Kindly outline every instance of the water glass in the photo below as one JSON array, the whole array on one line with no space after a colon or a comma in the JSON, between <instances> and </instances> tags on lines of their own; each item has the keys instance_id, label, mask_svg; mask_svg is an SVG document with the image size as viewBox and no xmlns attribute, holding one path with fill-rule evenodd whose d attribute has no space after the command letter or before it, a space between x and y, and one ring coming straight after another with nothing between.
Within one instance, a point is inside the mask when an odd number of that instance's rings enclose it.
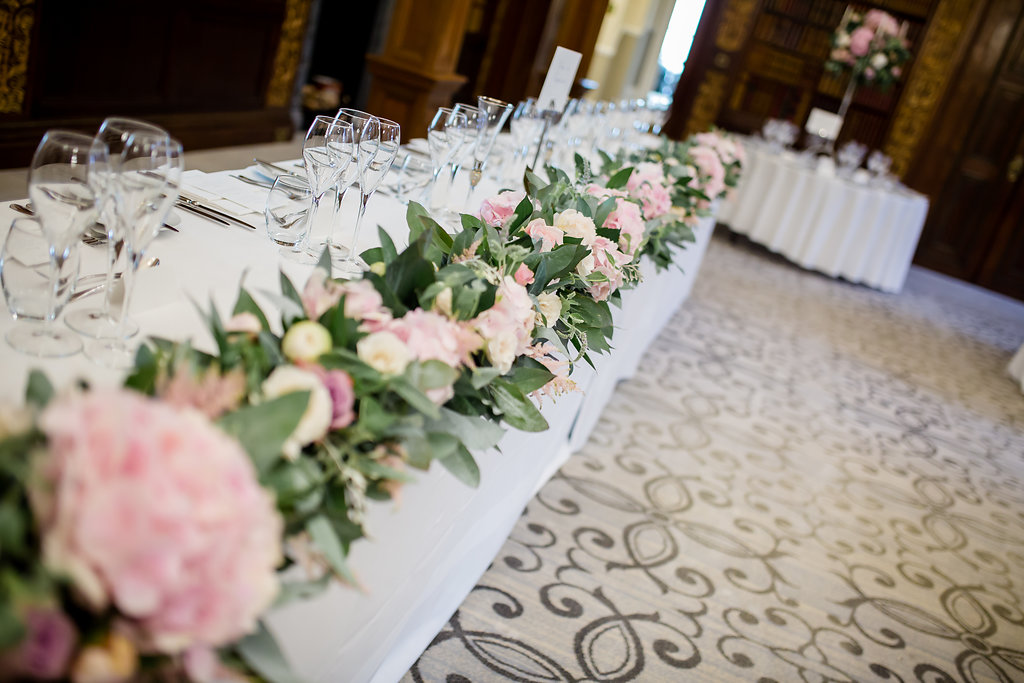
<instances>
[{"instance_id":1,"label":"water glass","mask_svg":"<svg viewBox=\"0 0 1024 683\"><path fill-rule=\"evenodd\" d=\"M311 201L311 188L304 178L284 174L276 178L268 194L265 210L265 216L268 236L272 241L286 249L281 252L285 254L298 249L309 228L308 219L308 212Z\"/></svg>"},{"instance_id":2,"label":"water glass","mask_svg":"<svg viewBox=\"0 0 1024 683\"><path fill-rule=\"evenodd\" d=\"M72 243L62 259L51 257L51 245L38 220L34 218L18 218L13 221L0 253L0 281L9 312L19 322L7 333L6 338L11 347L23 353L39 357L60 357L74 354L81 349L81 341L74 332L52 325L71 295L78 272L79 263L77 243Z\"/></svg>"}]
</instances>

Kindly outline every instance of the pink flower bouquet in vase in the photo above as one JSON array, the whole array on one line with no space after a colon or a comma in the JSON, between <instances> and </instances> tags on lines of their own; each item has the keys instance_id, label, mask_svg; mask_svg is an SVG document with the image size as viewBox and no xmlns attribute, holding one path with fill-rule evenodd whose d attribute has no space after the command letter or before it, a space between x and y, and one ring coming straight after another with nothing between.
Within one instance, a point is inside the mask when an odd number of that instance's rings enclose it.
<instances>
[{"instance_id":1,"label":"pink flower bouquet in vase","mask_svg":"<svg viewBox=\"0 0 1024 683\"><path fill-rule=\"evenodd\" d=\"M884 91L901 78L903 67L911 57L907 36L907 22L900 23L891 15L875 8L864 13L848 7L831 40L831 53L825 65L826 70L836 75L849 71L849 81L837 114L844 120L857 86L875 86Z\"/></svg>"}]
</instances>

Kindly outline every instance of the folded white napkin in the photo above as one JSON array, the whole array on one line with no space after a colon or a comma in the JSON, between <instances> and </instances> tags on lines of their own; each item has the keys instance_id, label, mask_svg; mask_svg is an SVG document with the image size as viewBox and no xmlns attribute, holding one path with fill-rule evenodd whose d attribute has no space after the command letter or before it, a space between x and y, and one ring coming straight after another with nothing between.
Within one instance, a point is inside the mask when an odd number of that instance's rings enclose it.
<instances>
[{"instance_id":1,"label":"folded white napkin","mask_svg":"<svg viewBox=\"0 0 1024 683\"><path fill-rule=\"evenodd\" d=\"M211 173L206 173L196 170L189 170L182 175L182 194L192 197L201 202L236 216L240 217L250 214L262 213L266 203L268 190L247 184L230 176L240 173L234 170Z\"/></svg>"}]
</instances>

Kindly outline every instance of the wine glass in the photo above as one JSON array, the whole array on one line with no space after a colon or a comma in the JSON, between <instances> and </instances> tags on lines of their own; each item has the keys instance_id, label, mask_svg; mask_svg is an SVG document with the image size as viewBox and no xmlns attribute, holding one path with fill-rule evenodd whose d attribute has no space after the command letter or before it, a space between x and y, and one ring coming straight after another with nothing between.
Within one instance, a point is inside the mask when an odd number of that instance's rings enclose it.
<instances>
[{"instance_id":1,"label":"wine glass","mask_svg":"<svg viewBox=\"0 0 1024 683\"><path fill-rule=\"evenodd\" d=\"M97 208L106 231L107 261L104 294L101 305L69 312L65 317L65 324L86 337L99 338L111 336L118 330L118 318L111 314L112 300L115 289L113 285L117 262L123 247L124 221L118 214L114 197L120 156L129 138L136 132L142 132L170 137L165 130L147 122L121 117L108 117L101 125L96 137L108 147L110 158L109 169L98 171L94 176L101 190ZM137 324L127 319L124 323L130 336L138 331Z\"/></svg>"},{"instance_id":2,"label":"wine glass","mask_svg":"<svg viewBox=\"0 0 1024 683\"><path fill-rule=\"evenodd\" d=\"M52 321L57 315L58 281L78 239L86 228L94 222L97 214L97 199L103 194L101 177L109 170L109 157L106 145L92 137L68 131L52 130L44 135L35 152L30 169L28 185L29 194L40 220L42 232L47 240L52 268L50 305L47 320ZM81 340L76 336L47 324L44 329L37 330L33 337L36 348L14 347L34 355L63 356L77 352L81 347Z\"/></svg>"},{"instance_id":3,"label":"wine glass","mask_svg":"<svg viewBox=\"0 0 1024 683\"><path fill-rule=\"evenodd\" d=\"M356 252L358 243L358 237L368 201L392 166L401 143L401 130L399 124L380 117L377 121L378 127L378 143L376 151L364 169L360 163L360 177L359 182L361 202L358 215L344 259L335 265L341 277L358 277L362 272L362 267L357 258Z\"/></svg>"},{"instance_id":4,"label":"wine glass","mask_svg":"<svg viewBox=\"0 0 1024 683\"><path fill-rule=\"evenodd\" d=\"M308 227L303 238L288 255L289 259L308 264L317 263L322 246L319 242L310 248L311 235L315 227L318 213L323 195L336 184L343 173L351 164L354 153L354 132L351 124L328 116L316 116L308 130L303 145L303 156L307 179L310 189L310 206L307 218Z\"/></svg>"},{"instance_id":5,"label":"wine glass","mask_svg":"<svg viewBox=\"0 0 1024 683\"><path fill-rule=\"evenodd\" d=\"M470 196L475 189L482 177L486 162L498 134L502 129L513 108L511 104L492 98L484 96L478 96L478 108L482 115L478 124L479 132L474 150L474 159L473 168L470 174Z\"/></svg>"},{"instance_id":6,"label":"wine glass","mask_svg":"<svg viewBox=\"0 0 1024 683\"><path fill-rule=\"evenodd\" d=\"M18 323L8 331L6 338L11 347L26 354L44 357L59 357L76 353L81 347L81 342L76 336L59 328L53 329L53 323L70 296L78 269L78 251L75 242L59 265L51 256L50 242L37 218L15 218L0 251L0 280L9 311ZM59 339L54 342L54 333Z\"/></svg>"},{"instance_id":7,"label":"wine glass","mask_svg":"<svg viewBox=\"0 0 1024 683\"><path fill-rule=\"evenodd\" d=\"M399 165L395 180L395 196L404 206L410 202L409 196L415 189L429 184L432 171L431 162L420 155L407 151Z\"/></svg>"},{"instance_id":8,"label":"wine glass","mask_svg":"<svg viewBox=\"0 0 1024 683\"><path fill-rule=\"evenodd\" d=\"M478 108L460 103L451 108L453 112L465 115L467 123L466 128L460 131L456 139L458 146L454 145L450 162L449 205L451 191L454 187L457 173L466 161L471 161L473 152L479 135L480 121L483 115ZM446 210L448 217L458 221L458 212L450 208ZM468 203L468 190L466 199Z\"/></svg>"},{"instance_id":9,"label":"wine glass","mask_svg":"<svg viewBox=\"0 0 1024 683\"><path fill-rule=\"evenodd\" d=\"M311 200L311 192L308 182L303 178L283 173L275 179L268 194L265 211L268 236L273 242L286 248L281 251L285 255L301 242L308 229L308 213Z\"/></svg>"},{"instance_id":10,"label":"wine glass","mask_svg":"<svg viewBox=\"0 0 1024 683\"><path fill-rule=\"evenodd\" d=\"M433 201L437 183L441 172L450 159L453 152L453 144L461 141L461 136L467 125L467 119L465 115L454 111L450 108L440 107L436 113L428 127L427 137L429 150L433 169L431 183L424 189L423 198L424 203L429 198Z\"/></svg>"},{"instance_id":11,"label":"wine glass","mask_svg":"<svg viewBox=\"0 0 1024 683\"><path fill-rule=\"evenodd\" d=\"M349 123L352 127L354 135L354 161L339 178L336 189L336 200L333 213L329 246L332 252L332 258L343 260L349 255L347 249L336 236L339 226L342 222L340 218L341 205L347 191L355 182L360 181L365 170L375 157L379 146L380 122L378 118L366 112L342 107L336 114L335 120Z\"/></svg>"},{"instance_id":12,"label":"wine glass","mask_svg":"<svg viewBox=\"0 0 1024 683\"><path fill-rule=\"evenodd\" d=\"M124 293L118 327L114 337L101 339L86 349L86 354L91 360L107 367L126 369L132 366L135 354L134 345L129 343L130 336L127 324L137 271L148 247L158 233L169 209L179 195L181 176L184 170L184 158L181 143L162 132L154 133L146 131L134 133L129 137L121 154L115 199L118 213L124 220L124 237L127 262L123 277Z\"/></svg>"}]
</instances>

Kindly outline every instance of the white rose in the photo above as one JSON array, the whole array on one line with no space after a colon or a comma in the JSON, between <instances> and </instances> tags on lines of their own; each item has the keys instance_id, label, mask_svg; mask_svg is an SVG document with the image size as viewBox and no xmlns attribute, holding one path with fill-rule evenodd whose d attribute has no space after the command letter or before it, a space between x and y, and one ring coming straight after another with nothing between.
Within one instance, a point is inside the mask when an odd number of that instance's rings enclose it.
<instances>
[{"instance_id":1,"label":"white rose","mask_svg":"<svg viewBox=\"0 0 1024 683\"><path fill-rule=\"evenodd\" d=\"M554 226L560 229L567 235L572 237L581 238L585 244L593 240L596 236L596 228L593 220L590 218L573 209L569 209L554 216Z\"/></svg>"},{"instance_id":2,"label":"white rose","mask_svg":"<svg viewBox=\"0 0 1024 683\"><path fill-rule=\"evenodd\" d=\"M508 372L516 358L516 350L518 346L518 341L514 333L508 332L502 332L493 337L489 338L486 344L486 354L493 367L499 369L500 373L504 374Z\"/></svg>"},{"instance_id":3,"label":"white rose","mask_svg":"<svg viewBox=\"0 0 1024 683\"><path fill-rule=\"evenodd\" d=\"M357 354L359 358L372 367L385 375L397 375L402 373L411 361L411 354L403 342L391 332L381 331L369 335L360 340L357 344Z\"/></svg>"},{"instance_id":4,"label":"white rose","mask_svg":"<svg viewBox=\"0 0 1024 683\"><path fill-rule=\"evenodd\" d=\"M849 46L851 42L851 38L850 34L844 31L842 31L837 34L836 39L836 46L840 48L845 48Z\"/></svg>"},{"instance_id":5,"label":"white rose","mask_svg":"<svg viewBox=\"0 0 1024 683\"><path fill-rule=\"evenodd\" d=\"M8 403L2 403L0 406L0 441L12 436L22 434L28 432L32 425L32 413L29 409Z\"/></svg>"},{"instance_id":6,"label":"white rose","mask_svg":"<svg viewBox=\"0 0 1024 683\"><path fill-rule=\"evenodd\" d=\"M872 67L877 71L882 69L888 64L888 60L886 56L882 53L876 53L870 61Z\"/></svg>"},{"instance_id":7,"label":"white rose","mask_svg":"<svg viewBox=\"0 0 1024 683\"><path fill-rule=\"evenodd\" d=\"M576 272L582 277L588 276L594 269L595 260L592 253L588 253L588 255L579 262L576 268Z\"/></svg>"},{"instance_id":8,"label":"white rose","mask_svg":"<svg viewBox=\"0 0 1024 683\"><path fill-rule=\"evenodd\" d=\"M283 454L290 460L295 460L303 446L323 438L327 433L331 423L333 414L333 403L329 392L317 375L312 372L293 366L287 365L276 368L262 384L262 390L265 398L269 399L299 391L310 391L309 400L305 411L296 427L283 446Z\"/></svg>"},{"instance_id":9,"label":"white rose","mask_svg":"<svg viewBox=\"0 0 1024 683\"><path fill-rule=\"evenodd\" d=\"M561 313L561 300L557 294L553 292L545 292L537 295L537 300L540 311L540 316L544 319L537 322L549 326L555 325Z\"/></svg>"},{"instance_id":10,"label":"white rose","mask_svg":"<svg viewBox=\"0 0 1024 683\"><path fill-rule=\"evenodd\" d=\"M322 325L316 322L307 320L295 324L287 331L282 340L282 352L289 360L312 362L332 349L332 339L329 331Z\"/></svg>"},{"instance_id":11,"label":"white rose","mask_svg":"<svg viewBox=\"0 0 1024 683\"><path fill-rule=\"evenodd\" d=\"M453 316L452 309L452 289L449 287L445 287L434 299L433 306L434 310L450 318Z\"/></svg>"}]
</instances>

